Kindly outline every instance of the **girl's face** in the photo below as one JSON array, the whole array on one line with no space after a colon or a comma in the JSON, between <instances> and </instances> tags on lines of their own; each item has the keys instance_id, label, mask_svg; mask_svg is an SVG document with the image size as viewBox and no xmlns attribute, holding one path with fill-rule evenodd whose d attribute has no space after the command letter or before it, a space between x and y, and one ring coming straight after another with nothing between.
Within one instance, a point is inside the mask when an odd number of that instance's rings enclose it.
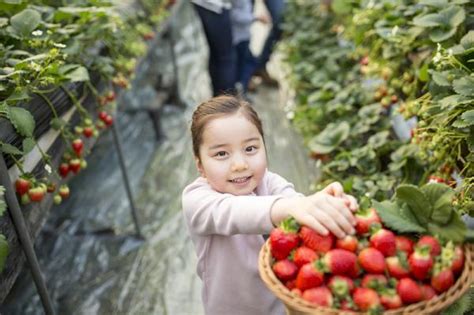
<instances>
[{"instance_id":1,"label":"girl's face","mask_svg":"<svg viewBox=\"0 0 474 315\"><path fill-rule=\"evenodd\" d=\"M222 193L229 193L235 195L247 195L254 191L263 177L267 167L266 154L263 140L256 126L253 124L239 112L217 118L210 121L205 126L200 147L200 160L196 159L197 167L202 176L206 178L213 189Z\"/></svg>"}]
</instances>

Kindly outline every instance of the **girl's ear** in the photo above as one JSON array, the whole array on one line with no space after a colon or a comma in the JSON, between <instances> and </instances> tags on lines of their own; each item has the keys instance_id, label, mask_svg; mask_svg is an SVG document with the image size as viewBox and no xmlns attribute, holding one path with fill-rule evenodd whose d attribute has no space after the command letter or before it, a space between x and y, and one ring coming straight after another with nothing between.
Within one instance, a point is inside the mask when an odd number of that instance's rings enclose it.
<instances>
[{"instance_id":1,"label":"girl's ear","mask_svg":"<svg viewBox=\"0 0 474 315\"><path fill-rule=\"evenodd\" d=\"M197 157L195 157L195 161L196 167L201 176L201 177L205 178L206 177L205 174L204 170L202 166L202 164L199 158Z\"/></svg>"}]
</instances>

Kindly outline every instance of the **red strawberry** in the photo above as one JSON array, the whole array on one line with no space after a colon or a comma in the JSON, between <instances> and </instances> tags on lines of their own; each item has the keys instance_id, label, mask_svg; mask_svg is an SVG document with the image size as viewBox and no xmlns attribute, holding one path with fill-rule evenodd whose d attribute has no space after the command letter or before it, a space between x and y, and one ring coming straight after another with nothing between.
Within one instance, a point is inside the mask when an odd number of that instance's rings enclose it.
<instances>
[{"instance_id":1,"label":"red strawberry","mask_svg":"<svg viewBox=\"0 0 474 315\"><path fill-rule=\"evenodd\" d=\"M380 299L381 303L385 309L395 309L400 308L403 304L401 299L394 289L388 289L383 291L380 295Z\"/></svg>"},{"instance_id":2,"label":"red strawberry","mask_svg":"<svg viewBox=\"0 0 474 315\"><path fill-rule=\"evenodd\" d=\"M59 167L59 172L60 176L64 178L65 177L68 175L70 169L69 168L69 164L67 163L61 163Z\"/></svg>"},{"instance_id":3,"label":"red strawberry","mask_svg":"<svg viewBox=\"0 0 474 315\"><path fill-rule=\"evenodd\" d=\"M435 271L431 279L431 285L438 294L439 294L448 290L454 283L454 276L452 271L450 268L446 268L439 270L436 265L435 270Z\"/></svg>"},{"instance_id":4,"label":"red strawberry","mask_svg":"<svg viewBox=\"0 0 474 315\"><path fill-rule=\"evenodd\" d=\"M28 195L31 201L38 202L39 202L43 199L45 192L41 187L37 187L33 188L30 188L28 191Z\"/></svg>"},{"instance_id":5,"label":"red strawberry","mask_svg":"<svg viewBox=\"0 0 474 315\"><path fill-rule=\"evenodd\" d=\"M83 143L82 139L78 139L80 138L73 140L72 145L72 147L77 156L81 156L82 155L83 147Z\"/></svg>"},{"instance_id":6,"label":"red strawberry","mask_svg":"<svg viewBox=\"0 0 474 315\"><path fill-rule=\"evenodd\" d=\"M287 258L290 252L299 245L299 238L297 232L299 227L296 221L292 218L287 218L281 222L279 226L271 231L270 235L270 239L271 253L275 259L280 260Z\"/></svg>"},{"instance_id":7,"label":"red strawberry","mask_svg":"<svg viewBox=\"0 0 474 315\"><path fill-rule=\"evenodd\" d=\"M421 293L422 291L423 300L429 300L436 296L436 292L435 291L431 286L426 284L422 284L421 286L420 284Z\"/></svg>"},{"instance_id":8,"label":"red strawberry","mask_svg":"<svg viewBox=\"0 0 474 315\"><path fill-rule=\"evenodd\" d=\"M70 193L69 187L66 185L61 185L59 189L58 194L63 198L61 199L65 199L69 197Z\"/></svg>"},{"instance_id":9,"label":"red strawberry","mask_svg":"<svg viewBox=\"0 0 474 315\"><path fill-rule=\"evenodd\" d=\"M330 291L327 287L323 286L320 287L314 288L312 288L305 291L304 290L302 297L306 300L310 302L319 306L327 307L331 307L333 303L333 297Z\"/></svg>"},{"instance_id":10,"label":"red strawberry","mask_svg":"<svg viewBox=\"0 0 474 315\"><path fill-rule=\"evenodd\" d=\"M403 251L407 253L407 255L410 255L413 251L414 243L410 238L403 236L397 236L399 235L395 236L397 250Z\"/></svg>"},{"instance_id":11,"label":"red strawberry","mask_svg":"<svg viewBox=\"0 0 474 315\"><path fill-rule=\"evenodd\" d=\"M55 184L51 182L49 184L48 182L47 188L47 192L50 193L54 192L56 189L56 184Z\"/></svg>"},{"instance_id":12,"label":"red strawberry","mask_svg":"<svg viewBox=\"0 0 474 315\"><path fill-rule=\"evenodd\" d=\"M285 281L291 280L295 278L298 271L298 269L296 265L291 261L287 259L277 261L273 266L272 268L277 278L284 282Z\"/></svg>"},{"instance_id":13,"label":"red strawberry","mask_svg":"<svg viewBox=\"0 0 474 315\"><path fill-rule=\"evenodd\" d=\"M384 273L385 269L385 260L383 254L375 248L366 248L359 253L358 260L362 268L369 273L378 274Z\"/></svg>"},{"instance_id":14,"label":"red strawberry","mask_svg":"<svg viewBox=\"0 0 474 315\"><path fill-rule=\"evenodd\" d=\"M357 261L357 257L354 253L341 249L332 249L322 258L322 262L324 265L324 270L330 272L335 275L350 275L355 268Z\"/></svg>"},{"instance_id":15,"label":"red strawberry","mask_svg":"<svg viewBox=\"0 0 474 315\"><path fill-rule=\"evenodd\" d=\"M435 237L426 235L422 237L421 237L417 243L416 245L419 246L428 245L430 248L430 252L431 256L435 257L439 255L441 252L441 247L438 240Z\"/></svg>"},{"instance_id":16,"label":"red strawberry","mask_svg":"<svg viewBox=\"0 0 474 315\"><path fill-rule=\"evenodd\" d=\"M104 121L108 115L109 114L105 111L100 111L98 114L98 118L102 121Z\"/></svg>"},{"instance_id":17,"label":"red strawberry","mask_svg":"<svg viewBox=\"0 0 474 315\"><path fill-rule=\"evenodd\" d=\"M312 249L318 253L321 252L328 252L333 246L335 239L334 235L330 233L325 236L319 234L315 231L308 227L302 226L299 232L299 235L302 240L304 245Z\"/></svg>"},{"instance_id":18,"label":"red strawberry","mask_svg":"<svg viewBox=\"0 0 474 315\"><path fill-rule=\"evenodd\" d=\"M303 291L312 288L320 286L324 281L324 273L320 269L317 262L309 263L302 266L298 272L296 278L296 287Z\"/></svg>"},{"instance_id":19,"label":"red strawberry","mask_svg":"<svg viewBox=\"0 0 474 315\"><path fill-rule=\"evenodd\" d=\"M340 309L346 311L353 311L356 309L355 306L355 305L351 297L350 296L344 299L340 302ZM349 314L353 312L348 312Z\"/></svg>"},{"instance_id":20,"label":"red strawberry","mask_svg":"<svg viewBox=\"0 0 474 315\"><path fill-rule=\"evenodd\" d=\"M311 262L312 262L319 258L315 251L309 248L310 247L300 246L294 251L293 256L293 261L298 267L299 268L305 264Z\"/></svg>"},{"instance_id":21,"label":"red strawberry","mask_svg":"<svg viewBox=\"0 0 474 315\"><path fill-rule=\"evenodd\" d=\"M433 265L433 259L430 255L430 246L424 246L420 247L416 246L414 252L410 256L408 260L411 272L415 278L419 280L423 280L428 277Z\"/></svg>"},{"instance_id":22,"label":"red strawberry","mask_svg":"<svg viewBox=\"0 0 474 315\"><path fill-rule=\"evenodd\" d=\"M344 276L343 276L336 275L331 277L327 284L334 296L341 297L345 297L351 294L355 287L352 279L349 278Z\"/></svg>"},{"instance_id":23,"label":"red strawberry","mask_svg":"<svg viewBox=\"0 0 474 315\"><path fill-rule=\"evenodd\" d=\"M113 117L110 115L109 115L103 120L106 126L111 126L113 123Z\"/></svg>"},{"instance_id":24,"label":"red strawberry","mask_svg":"<svg viewBox=\"0 0 474 315\"><path fill-rule=\"evenodd\" d=\"M381 228L374 233L370 238L370 242L371 246L380 251L385 257L394 256L396 252L396 242L394 233L389 230Z\"/></svg>"},{"instance_id":25,"label":"red strawberry","mask_svg":"<svg viewBox=\"0 0 474 315\"><path fill-rule=\"evenodd\" d=\"M374 310L380 307L380 299L376 291L366 288L356 288L353 294L353 298L354 302L360 310L365 312L366 311Z\"/></svg>"},{"instance_id":26,"label":"red strawberry","mask_svg":"<svg viewBox=\"0 0 474 315\"><path fill-rule=\"evenodd\" d=\"M379 274L366 274L362 279L361 283L361 287L366 288L377 290L386 286L388 282L387 278L383 275Z\"/></svg>"},{"instance_id":27,"label":"red strawberry","mask_svg":"<svg viewBox=\"0 0 474 315\"><path fill-rule=\"evenodd\" d=\"M459 275L462 271L464 266L464 254L463 250L461 246L456 246L454 252L454 258L451 265L451 269L455 275Z\"/></svg>"},{"instance_id":28,"label":"red strawberry","mask_svg":"<svg viewBox=\"0 0 474 315\"><path fill-rule=\"evenodd\" d=\"M356 252L358 247L358 241L356 237L350 235L346 235L345 237L341 239L338 239L337 238L335 247L341 249L348 250L346 251Z\"/></svg>"},{"instance_id":29,"label":"red strawberry","mask_svg":"<svg viewBox=\"0 0 474 315\"><path fill-rule=\"evenodd\" d=\"M106 97L107 101L111 102L115 100L116 96L115 92L113 90L109 90L106 95Z\"/></svg>"},{"instance_id":30,"label":"red strawberry","mask_svg":"<svg viewBox=\"0 0 474 315\"><path fill-rule=\"evenodd\" d=\"M408 277L410 273L409 266L406 256L405 252L400 252L404 254L402 254L398 256L394 256L386 258L386 264L388 271L390 275L391 276L397 279Z\"/></svg>"},{"instance_id":31,"label":"red strawberry","mask_svg":"<svg viewBox=\"0 0 474 315\"><path fill-rule=\"evenodd\" d=\"M21 177L16 180L15 185L16 191L20 196L26 194L29 190L30 186L30 182L28 179L22 178Z\"/></svg>"},{"instance_id":32,"label":"red strawberry","mask_svg":"<svg viewBox=\"0 0 474 315\"><path fill-rule=\"evenodd\" d=\"M423 295L420 287L413 279L409 278L403 278L398 282L397 287L397 292L401 299L402 299L403 303L408 304L416 303L422 300L423 300Z\"/></svg>"},{"instance_id":33,"label":"red strawberry","mask_svg":"<svg viewBox=\"0 0 474 315\"><path fill-rule=\"evenodd\" d=\"M77 174L79 171L81 167L81 160L79 159L71 159L69 162L69 168L73 173Z\"/></svg>"},{"instance_id":34,"label":"red strawberry","mask_svg":"<svg viewBox=\"0 0 474 315\"><path fill-rule=\"evenodd\" d=\"M94 129L92 127L88 126L86 128L85 126L83 130L83 134L86 138L90 138L94 133Z\"/></svg>"},{"instance_id":35,"label":"red strawberry","mask_svg":"<svg viewBox=\"0 0 474 315\"><path fill-rule=\"evenodd\" d=\"M365 210L359 210L355 215L356 220L356 224L355 228L358 234L360 235L368 233L370 230L370 226L374 223L381 223L380 219L374 208L369 208Z\"/></svg>"},{"instance_id":36,"label":"red strawberry","mask_svg":"<svg viewBox=\"0 0 474 315\"><path fill-rule=\"evenodd\" d=\"M290 280L289 280L285 282L285 285L290 291L296 288L296 280L294 279ZM281 262L283 261L279 261L277 262Z\"/></svg>"}]
</instances>

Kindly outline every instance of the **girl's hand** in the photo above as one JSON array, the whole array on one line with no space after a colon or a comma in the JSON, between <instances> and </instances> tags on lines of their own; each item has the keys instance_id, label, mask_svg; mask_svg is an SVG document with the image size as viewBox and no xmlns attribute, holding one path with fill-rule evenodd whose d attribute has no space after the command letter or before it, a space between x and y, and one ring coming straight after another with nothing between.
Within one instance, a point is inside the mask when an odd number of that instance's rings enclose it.
<instances>
[{"instance_id":1,"label":"girl's hand","mask_svg":"<svg viewBox=\"0 0 474 315\"><path fill-rule=\"evenodd\" d=\"M357 211L359 207L356 199L352 196L344 193L342 185L338 182L334 182L326 186L321 192L325 192L335 197L338 197L343 199L348 207L353 212Z\"/></svg>"}]
</instances>

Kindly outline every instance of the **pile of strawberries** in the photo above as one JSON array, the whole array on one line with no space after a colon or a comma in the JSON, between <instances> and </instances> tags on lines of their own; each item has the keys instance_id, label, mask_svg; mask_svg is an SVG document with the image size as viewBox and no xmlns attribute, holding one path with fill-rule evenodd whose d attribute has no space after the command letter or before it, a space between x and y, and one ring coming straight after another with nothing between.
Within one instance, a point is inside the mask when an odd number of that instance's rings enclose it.
<instances>
[{"instance_id":1,"label":"pile of strawberries","mask_svg":"<svg viewBox=\"0 0 474 315\"><path fill-rule=\"evenodd\" d=\"M379 312L390 309L394 309L433 298L449 289L463 270L464 262L464 255L462 247L449 241L444 246L433 236L425 235L416 240L408 236L398 235L384 227L375 209L371 208L355 213L356 223L356 236L349 235L342 239L337 239L331 234L324 236L305 226L299 226L293 218L288 218L272 231L269 238L271 253L274 258L272 268L278 279L290 290L315 305L335 308L348 311Z\"/></svg>"}]
</instances>

